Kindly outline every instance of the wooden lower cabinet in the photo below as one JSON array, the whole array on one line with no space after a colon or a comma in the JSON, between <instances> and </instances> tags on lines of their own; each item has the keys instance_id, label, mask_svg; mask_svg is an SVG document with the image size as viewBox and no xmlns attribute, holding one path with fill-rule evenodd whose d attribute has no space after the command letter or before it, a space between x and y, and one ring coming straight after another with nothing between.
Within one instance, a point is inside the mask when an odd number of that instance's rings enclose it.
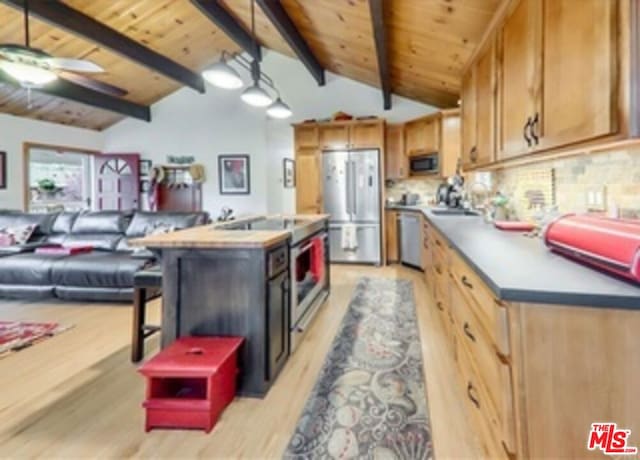
<instances>
[{"instance_id":1,"label":"wooden lower cabinet","mask_svg":"<svg viewBox=\"0 0 640 460\"><path fill-rule=\"evenodd\" d=\"M496 298L476 273L444 239L426 218L423 227L425 268L425 281L434 298L434 307L441 320L450 351L445 358L453 361L458 374L457 384L484 458L602 458L602 451L588 451L587 442L591 423L614 422L621 428L631 430L630 444L640 447L640 399L637 392L640 387L640 360L634 358L640 348L640 311L611 308L600 308L503 302Z\"/></svg>"},{"instance_id":2,"label":"wooden lower cabinet","mask_svg":"<svg viewBox=\"0 0 640 460\"><path fill-rule=\"evenodd\" d=\"M322 200L321 167L320 151L313 148L296 149L296 212L299 214L317 214L322 212L323 206Z\"/></svg>"},{"instance_id":3,"label":"wooden lower cabinet","mask_svg":"<svg viewBox=\"0 0 640 460\"><path fill-rule=\"evenodd\" d=\"M387 263L395 263L399 262L398 227L397 218L398 220L398 212L391 210L385 210L385 225L386 257Z\"/></svg>"}]
</instances>

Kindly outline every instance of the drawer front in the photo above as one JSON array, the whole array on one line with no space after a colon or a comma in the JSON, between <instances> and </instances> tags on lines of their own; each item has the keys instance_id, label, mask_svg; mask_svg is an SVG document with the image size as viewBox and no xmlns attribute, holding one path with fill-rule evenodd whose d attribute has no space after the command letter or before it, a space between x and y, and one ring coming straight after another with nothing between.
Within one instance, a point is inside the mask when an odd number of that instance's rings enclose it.
<instances>
[{"instance_id":1,"label":"drawer front","mask_svg":"<svg viewBox=\"0 0 640 460\"><path fill-rule=\"evenodd\" d=\"M491 408L491 413L496 417L500 438L511 452L515 452L515 436L513 394L510 366L502 361L496 351L495 346L470 309L457 284L452 282L450 290L450 303L453 314L456 319L456 329L461 341L461 346L467 350L473 373L477 376L478 384L487 396L487 403Z\"/></svg>"},{"instance_id":2,"label":"drawer front","mask_svg":"<svg viewBox=\"0 0 640 460\"><path fill-rule=\"evenodd\" d=\"M472 366L468 351L464 344L464 338L458 333L456 334L457 350L457 359L460 382L465 395L464 401L470 415L472 424L486 453L485 458L509 458L505 449L500 441L498 421L489 401L486 392Z\"/></svg>"},{"instance_id":3,"label":"drawer front","mask_svg":"<svg viewBox=\"0 0 640 460\"><path fill-rule=\"evenodd\" d=\"M497 349L504 357L509 356L510 352L509 348L508 321L506 308L495 298L493 294L484 283L476 274L460 257L455 251L450 251L450 269L455 281L469 302L471 308L477 316L479 321L486 330Z\"/></svg>"}]
</instances>

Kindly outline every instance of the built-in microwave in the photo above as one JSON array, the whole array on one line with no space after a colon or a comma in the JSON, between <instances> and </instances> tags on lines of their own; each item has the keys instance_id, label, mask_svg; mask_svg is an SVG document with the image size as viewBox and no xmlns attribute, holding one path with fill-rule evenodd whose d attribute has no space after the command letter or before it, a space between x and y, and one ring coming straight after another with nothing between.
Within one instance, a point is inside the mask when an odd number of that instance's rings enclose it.
<instances>
[{"instance_id":1,"label":"built-in microwave","mask_svg":"<svg viewBox=\"0 0 640 460\"><path fill-rule=\"evenodd\" d=\"M426 154L417 156L413 156L409 158L410 166L410 175L435 174L439 172L439 157L438 153L433 153L431 154Z\"/></svg>"}]
</instances>

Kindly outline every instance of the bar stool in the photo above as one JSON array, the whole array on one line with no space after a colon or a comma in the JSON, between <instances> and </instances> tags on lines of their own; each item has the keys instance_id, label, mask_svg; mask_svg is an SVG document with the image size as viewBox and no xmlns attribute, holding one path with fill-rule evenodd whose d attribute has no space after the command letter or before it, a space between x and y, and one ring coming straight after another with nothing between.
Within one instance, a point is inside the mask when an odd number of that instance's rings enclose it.
<instances>
[{"instance_id":1,"label":"bar stool","mask_svg":"<svg viewBox=\"0 0 640 460\"><path fill-rule=\"evenodd\" d=\"M162 329L160 326L146 324L146 302L161 295L162 277L161 265L157 265L137 271L134 276L134 294L133 319L131 361L135 363L140 361L144 354L144 340Z\"/></svg>"}]
</instances>

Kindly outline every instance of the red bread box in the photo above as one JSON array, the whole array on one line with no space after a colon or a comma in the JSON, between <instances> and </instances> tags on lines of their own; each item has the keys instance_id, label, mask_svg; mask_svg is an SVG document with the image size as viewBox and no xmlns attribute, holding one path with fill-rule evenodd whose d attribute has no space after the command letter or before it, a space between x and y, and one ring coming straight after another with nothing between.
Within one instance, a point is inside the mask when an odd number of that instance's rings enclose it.
<instances>
[{"instance_id":1,"label":"red bread box","mask_svg":"<svg viewBox=\"0 0 640 460\"><path fill-rule=\"evenodd\" d=\"M155 428L175 428L202 429L209 433L224 409L234 398L236 390L236 380L238 372L237 357L238 350L244 339L240 337L185 337L177 340L139 368L139 372L147 378L146 399L142 405L146 410L145 432Z\"/></svg>"},{"instance_id":2,"label":"red bread box","mask_svg":"<svg viewBox=\"0 0 640 460\"><path fill-rule=\"evenodd\" d=\"M547 226L545 234L545 242L548 247L555 251L568 257L616 274L640 283L640 221L636 220L611 219L597 216L568 214L559 218Z\"/></svg>"}]
</instances>

